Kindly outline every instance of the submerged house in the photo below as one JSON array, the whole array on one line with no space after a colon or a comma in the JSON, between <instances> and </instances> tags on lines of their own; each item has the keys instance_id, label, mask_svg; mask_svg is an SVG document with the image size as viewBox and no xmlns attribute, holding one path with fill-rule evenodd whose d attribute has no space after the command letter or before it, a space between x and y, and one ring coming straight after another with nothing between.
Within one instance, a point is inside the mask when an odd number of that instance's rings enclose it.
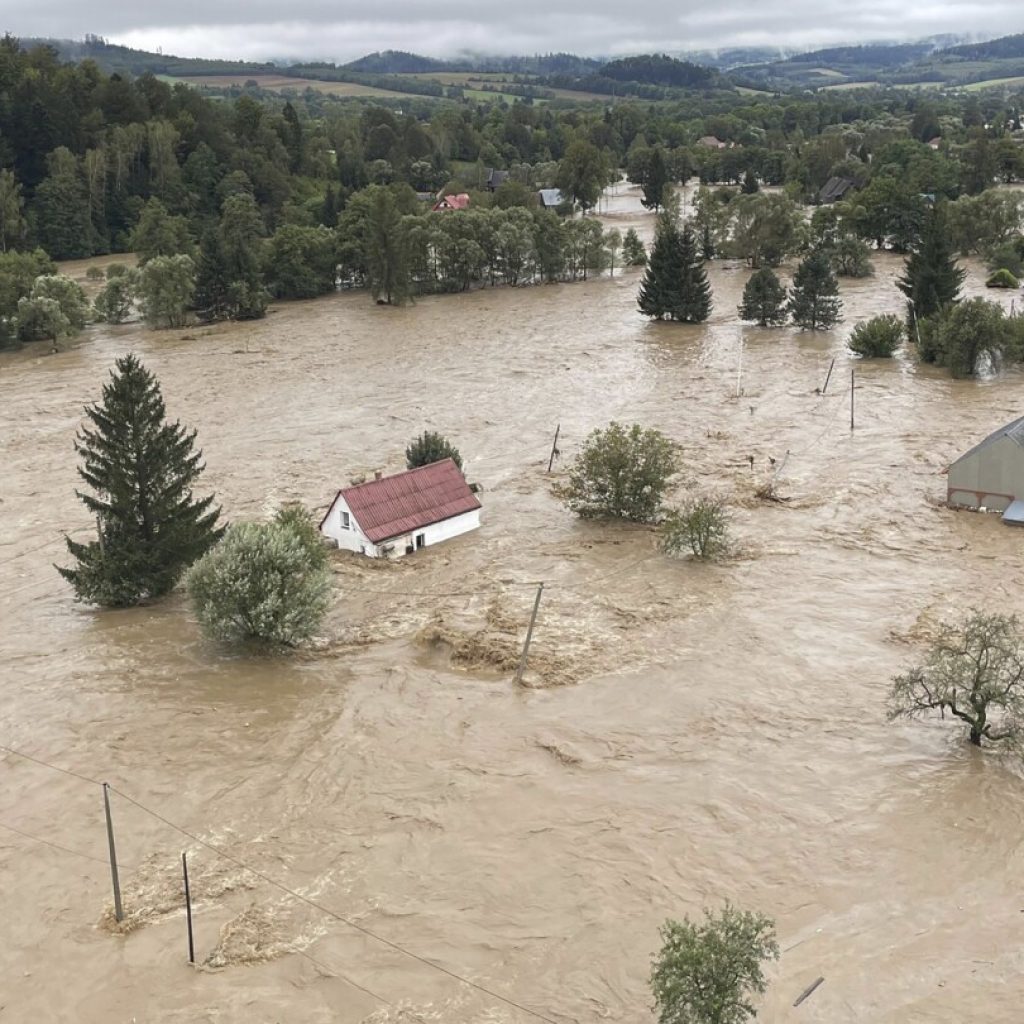
<instances>
[{"instance_id":1,"label":"submerged house","mask_svg":"<svg viewBox=\"0 0 1024 1024\"><path fill-rule=\"evenodd\" d=\"M440 198L432 208L434 212L446 210L461 210L468 209L470 204L470 196L466 193L459 193L461 194L447 195Z\"/></svg>"},{"instance_id":2,"label":"submerged house","mask_svg":"<svg viewBox=\"0 0 1024 1024\"><path fill-rule=\"evenodd\" d=\"M1003 512L1003 521L1024 525L1024 417L1020 417L991 434L964 454L949 466L947 484L947 501L950 506L977 509L983 508Z\"/></svg>"},{"instance_id":3,"label":"submerged house","mask_svg":"<svg viewBox=\"0 0 1024 1024\"><path fill-rule=\"evenodd\" d=\"M479 528L481 505L453 459L445 460L387 477L378 476L374 480L339 490L320 524L320 531L335 542L339 548L377 558L398 557Z\"/></svg>"},{"instance_id":4,"label":"submerged house","mask_svg":"<svg viewBox=\"0 0 1024 1024\"><path fill-rule=\"evenodd\" d=\"M852 179L841 177L831 177L819 192L819 201L824 204L834 203L844 198L849 191L856 188L856 184Z\"/></svg>"}]
</instances>

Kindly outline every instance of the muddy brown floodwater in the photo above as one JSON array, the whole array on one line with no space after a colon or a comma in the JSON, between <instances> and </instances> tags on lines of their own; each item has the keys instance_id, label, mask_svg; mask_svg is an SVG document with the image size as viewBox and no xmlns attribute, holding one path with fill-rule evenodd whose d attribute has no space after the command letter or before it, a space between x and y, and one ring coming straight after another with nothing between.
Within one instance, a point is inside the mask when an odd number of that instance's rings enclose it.
<instances>
[{"instance_id":1,"label":"muddy brown floodwater","mask_svg":"<svg viewBox=\"0 0 1024 1024\"><path fill-rule=\"evenodd\" d=\"M746 271L714 265L715 314L706 326L649 325L635 312L636 272L576 285L481 291L382 310L357 293L275 308L266 321L174 333L97 327L59 356L33 348L0 357L0 665L0 743L113 786L349 921L560 1023L649 1021L648 965L660 922L729 900L774 916L784 952L759 1015L765 1022L1018 1022L1024 995L1023 782L1010 765L965 747L949 723L886 724L887 679L918 653L934 622L971 605L1024 612L1022 538L994 518L941 508L948 461L1024 406L1020 373L961 383L905 358L857 363L856 431L849 431L847 330L860 317L900 309L896 259L880 257L875 279L843 283L846 327L819 335L742 328L734 314ZM113 795L129 932L112 934L101 793L95 785L6 754L0 791L0 1021L527 1022L530 1016L289 897ZM400 469L405 442L426 426L452 435L483 490L484 528L392 566L336 558L336 603L317 651L288 659L249 661L204 642L179 595L152 608L100 613L77 605L50 565L63 557L58 532L89 527L75 493L74 431L116 356L133 349L161 379L170 414L198 427L212 487L230 518L263 517L288 498L321 507L355 473ZM661 557L648 530L577 522L559 506L544 470L554 425L561 423L561 471L587 432L613 418L658 427L681 443L687 469L677 493L700 486L731 498L739 553L711 568ZM509 671L539 579L547 582L527 688L514 687ZM188 969L178 866L182 849L192 862L199 972ZM778 482L787 504L759 504L751 493L790 452ZM621 191L605 214L610 222L651 226ZM826 982L798 1009L791 1002L819 975ZM827 396L815 394L836 357Z\"/></svg>"}]
</instances>

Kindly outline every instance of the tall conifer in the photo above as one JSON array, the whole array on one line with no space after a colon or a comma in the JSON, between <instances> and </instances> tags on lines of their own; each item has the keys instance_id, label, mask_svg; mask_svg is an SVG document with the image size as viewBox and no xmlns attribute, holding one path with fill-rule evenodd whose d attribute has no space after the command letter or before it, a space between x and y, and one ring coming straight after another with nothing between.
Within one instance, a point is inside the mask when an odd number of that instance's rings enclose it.
<instances>
[{"instance_id":1,"label":"tall conifer","mask_svg":"<svg viewBox=\"0 0 1024 1024\"><path fill-rule=\"evenodd\" d=\"M839 295L838 284L827 255L823 250L817 249L808 254L801 262L793 278L793 286L790 293L789 311L795 324L803 329L814 330L829 330L841 319L842 305Z\"/></svg>"},{"instance_id":2,"label":"tall conifer","mask_svg":"<svg viewBox=\"0 0 1024 1024\"><path fill-rule=\"evenodd\" d=\"M78 472L94 493L76 492L97 523L98 538L83 544L66 538L68 549L78 566L57 568L72 585L79 600L111 607L124 607L165 594L174 587L184 570L210 548L224 531L217 524L221 509L213 507L213 495L196 501L191 488L203 471L201 451L194 450L196 432L167 422L159 384L133 354L118 359L110 382L103 387L102 401L85 410L89 423L79 433L75 448L84 460Z\"/></svg>"},{"instance_id":3,"label":"tall conifer","mask_svg":"<svg viewBox=\"0 0 1024 1024\"><path fill-rule=\"evenodd\" d=\"M959 301L960 291L966 272L955 260L946 229L944 212L939 207L929 212L920 236L906 260L904 273L897 281L897 287L907 296L908 330L912 340L916 340L916 324L920 320L933 315L945 306Z\"/></svg>"},{"instance_id":4,"label":"tall conifer","mask_svg":"<svg viewBox=\"0 0 1024 1024\"><path fill-rule=\"evenodd\" d=\"M697 247L693 233L688 226L681 230L671 207L660 216L656 236L638 298L640 311L647 316L684 322L702 322L708 318L712 307L710 286Z\"/></svg>"}]
</instances>

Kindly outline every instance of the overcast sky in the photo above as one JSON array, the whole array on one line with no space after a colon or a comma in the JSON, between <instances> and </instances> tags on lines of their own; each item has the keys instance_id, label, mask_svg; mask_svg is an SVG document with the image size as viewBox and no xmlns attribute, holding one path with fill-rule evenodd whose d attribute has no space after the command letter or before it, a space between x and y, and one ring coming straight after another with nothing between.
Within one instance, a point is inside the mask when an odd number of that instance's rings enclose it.
<instances>
[{"instance_id":1,"label":"overcast sky","mask_svg":"<svg viewBox=\"0 0 1024 1024\"><path fill-rule=\"evenodd\" d=\"M148 0L130 4L121 0L2 0L0 28L16 35L79 38L88 32L135 47L180 55L251 59L293 57L345 61L375 50L402 49L444 58L465 51L510 54L564 51L592 55L713 49L752 45L807 47L868 40L911 39L939 33L992 36L1024 31L1024 7L1008 0L938 0L924 4L898 0L858 0L850 4L824 4L817 0L593 0L559 5L548 0L396 0L374 3L347 0Z\"/></svg>"}]
</instances>

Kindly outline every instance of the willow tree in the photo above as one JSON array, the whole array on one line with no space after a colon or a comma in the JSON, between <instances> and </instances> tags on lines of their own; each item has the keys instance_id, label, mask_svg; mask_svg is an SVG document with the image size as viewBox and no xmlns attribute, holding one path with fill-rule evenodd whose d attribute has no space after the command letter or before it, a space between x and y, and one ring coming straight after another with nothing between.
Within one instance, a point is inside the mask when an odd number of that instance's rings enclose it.
<instances>
[{"instance_id":1,"label":"willow tree","mask_svg":"<svg viewBox=\"0 0 1024 1024\"><path fill-rule=\"evenodd\" d=\"M112 607L130 606L168 593L186 569L220 537L219 508L213 507L213 497L194 498L192 488L204 470L201 451L195 449L196 432L168 422L159 384L132 353L117 360L110 382L103 387L102 401L84 410L89 424L80 430L75 447L83 460L78 472L92 493L76 492L97 525L97 538L84 544L65 537L75 567L57 567L81 601Z\"/></svg>"}]
</instances>

